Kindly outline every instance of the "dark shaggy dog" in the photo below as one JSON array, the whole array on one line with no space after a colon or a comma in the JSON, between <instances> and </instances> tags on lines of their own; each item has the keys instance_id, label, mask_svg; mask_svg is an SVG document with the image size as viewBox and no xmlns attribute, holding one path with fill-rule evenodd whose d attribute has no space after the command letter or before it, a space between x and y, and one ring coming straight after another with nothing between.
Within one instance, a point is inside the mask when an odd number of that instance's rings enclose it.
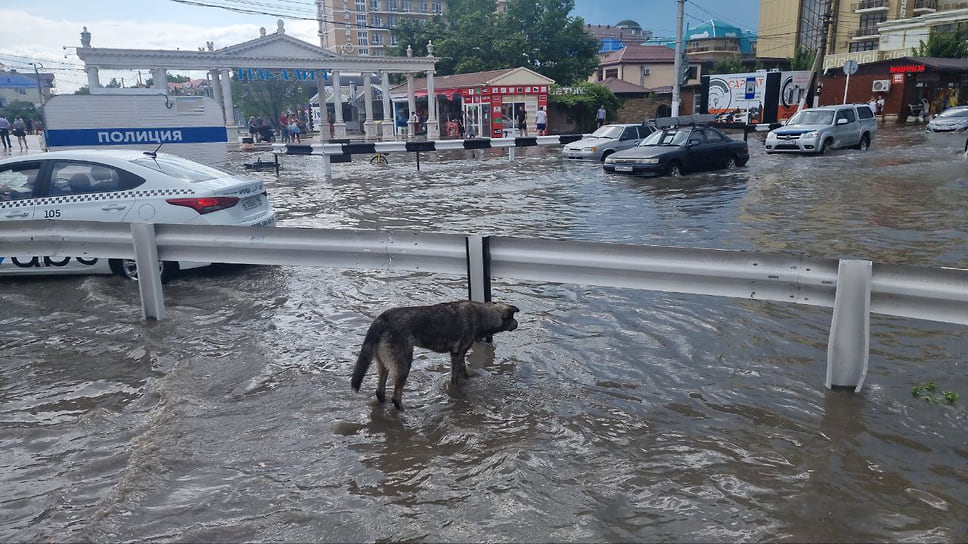
<instances>
[{"instance_id":1,"label":"dark shaggy dog","mask_svg":"<svg viewBox=\"0 0 968 544\"><path fill-rule=\"evenodd\" d=\"M392 308L379 315L369 327L356 364L351 383L354 390L359 391L363 379L372 361L377 361L379 381L375 396L381 403L385 401L386 382L390 372L394 373L395 383L391 399L397 410L402 410L402 392L412 364L414 347L420 347L440 353L451 353L451 381L456 384L462 378L467 378L465 355L474 343L501 331L513 331L518 325L513 313L520 311L516 306L490 302L458 301L427 306Z\"/></svg>"}]
</instances>

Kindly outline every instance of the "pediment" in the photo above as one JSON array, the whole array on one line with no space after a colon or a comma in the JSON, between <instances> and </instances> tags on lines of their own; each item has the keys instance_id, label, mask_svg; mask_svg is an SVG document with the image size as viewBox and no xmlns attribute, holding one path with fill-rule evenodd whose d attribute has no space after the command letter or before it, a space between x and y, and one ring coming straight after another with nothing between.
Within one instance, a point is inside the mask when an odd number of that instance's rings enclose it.
<instances>
[{"instance_id":1,"label":"pediment","mask_svg":"<svg viewBox=\"0 0 968 544\"><path fill-rule=\"evenodd\" d=\"M334 52L292 37L286 34L274 33L245 42L229 46L215 51L216 55L235 57L288 58L332 58L339 57Z\"/></svg>"},{"instance_id":2,"label":"pediment","mask_svg":"<svg viewBox=\"0 0 968 544\"><path fill-rule=\"evenodd\" d=\"M505 74L499 76L487 82L488 85L496 86L509 85L551 85L555 83L554 79L549 78L527 68L519 67Z\"/></svg>"}]
</instances>

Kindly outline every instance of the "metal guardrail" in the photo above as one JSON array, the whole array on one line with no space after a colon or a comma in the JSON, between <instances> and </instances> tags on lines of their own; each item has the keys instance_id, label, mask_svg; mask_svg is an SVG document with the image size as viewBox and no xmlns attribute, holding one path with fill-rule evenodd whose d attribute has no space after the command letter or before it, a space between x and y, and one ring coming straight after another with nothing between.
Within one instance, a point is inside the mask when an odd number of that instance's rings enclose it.
<instances>
[{"instance_id":1,"label":"metal guardrail","mask_svg":"<svg viewBox=\"0 0 968 544\"><path fill-rule=\"evenodd\" d=\"M875 264L864 260L842 260L745 251L705 249L391 231L141 224L63 221L0 222L0 255L36 255L135 259L141 272L139 284L145 319L163 319L165 315L158 260L420 271L466 276L471 300L490 300L490 277L546 282L582 284L804 304L834 309L828 351L826 387L844 387L861 390L869 358L870 313L968 325L968 270Z\"/></svg>"}]
</instances>

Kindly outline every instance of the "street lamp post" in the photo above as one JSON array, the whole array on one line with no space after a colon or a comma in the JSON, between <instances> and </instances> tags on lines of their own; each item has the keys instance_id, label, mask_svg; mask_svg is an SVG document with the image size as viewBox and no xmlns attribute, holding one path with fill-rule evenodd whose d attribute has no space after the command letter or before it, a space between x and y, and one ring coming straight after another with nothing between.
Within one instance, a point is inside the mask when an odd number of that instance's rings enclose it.
<instances>
[{"instance_id":1,"label":"street lamp post","mask_svg":"<svg viewBox=\"0 0 968 544\"><path fill-rule=\"evenodd\" d=\"M47 123L45 113L45 100L39 75L38 67L42 68L44 66L40 63L30 62L29 64L33 66L35 74L35 78L39 95L41 105L40 108L41 118L43 125L44 134L42 136L43 140L41 143L41 148L46 149L46 139Z\"/></svg>"}]
</instances>

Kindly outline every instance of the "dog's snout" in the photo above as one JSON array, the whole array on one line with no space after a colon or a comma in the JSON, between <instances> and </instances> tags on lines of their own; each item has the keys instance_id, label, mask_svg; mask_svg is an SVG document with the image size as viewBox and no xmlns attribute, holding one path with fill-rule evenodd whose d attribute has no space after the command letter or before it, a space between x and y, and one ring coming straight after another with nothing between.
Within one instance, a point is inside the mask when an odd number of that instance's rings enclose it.
<instances>
[{"instance_id":1,"label":"dog's snout","mask_svg":"<svg viewBox=\"0 0 968 544\"><path fill-rule=\"evenodd\" d=\"M505 326L507 331L511 331L515 330L518 326L518 322L513 318L509 318L506 322Z\"/></svg>"}]
</instances>

